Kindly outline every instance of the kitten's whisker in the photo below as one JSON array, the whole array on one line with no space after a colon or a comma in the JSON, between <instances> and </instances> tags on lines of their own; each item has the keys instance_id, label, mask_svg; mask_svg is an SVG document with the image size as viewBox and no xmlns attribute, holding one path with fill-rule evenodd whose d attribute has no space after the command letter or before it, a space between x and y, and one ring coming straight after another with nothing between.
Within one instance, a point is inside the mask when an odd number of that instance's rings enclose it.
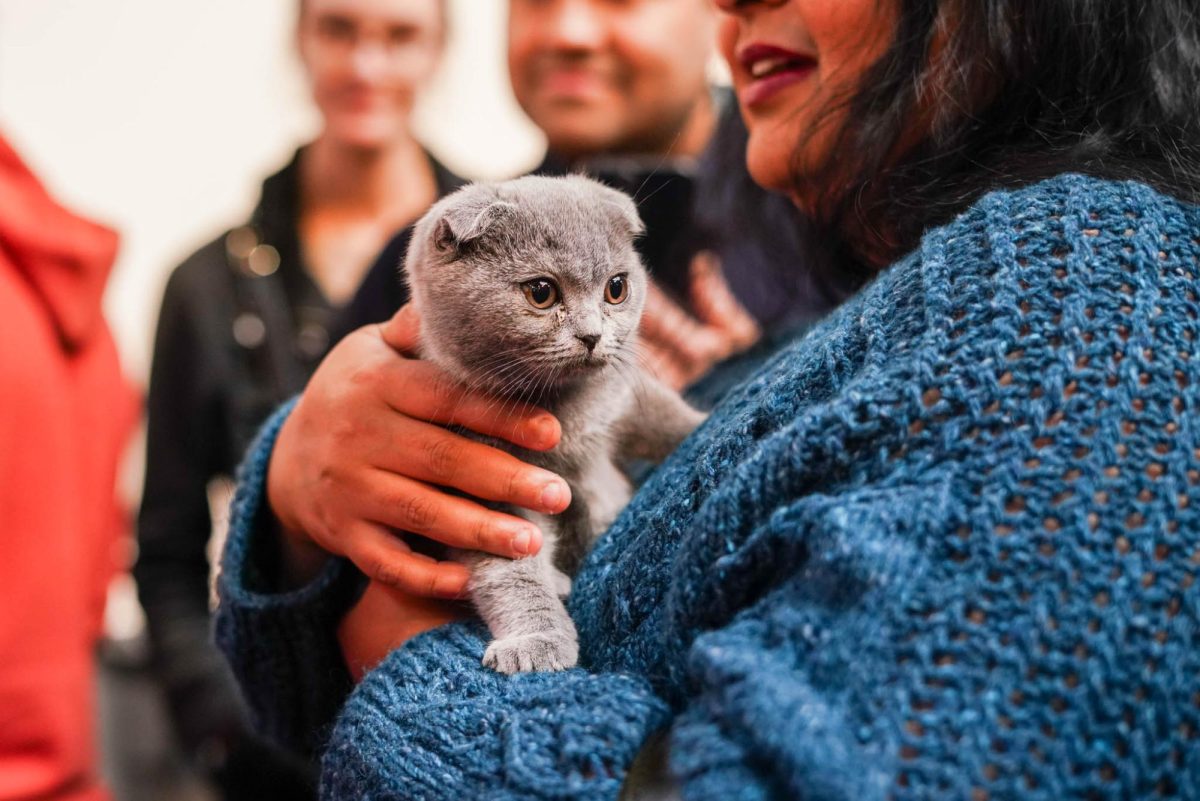
<instances>
[{"instance_id":1,"label":"kitten's whisker","mask_svg":"<svg viewBox=\"0 0 1200 801\"><path fill-rule=\"evenodd\" d=\"M476 376L465 385L465 395L481 391L486 392L485 385L497 374L497 367L502 372L514 364L503 360L510 358L515 351L506 351L500 354L495 354L481 362L482 365L492 365ZM450 417L457 413L467 398L462 397L450 411Z\"/></svg>"},{"instance_id":2,"label":"kitten's whisker","mask_svg":"<svg viewBox=\"0 0 1200 801\"><path fill-rule=\"evenodd\" d=\"M526 357L521 357L495 371L494 376L496 380L495 389L493 393L502 405L500 415L507 414L506 409L509 402L515 400L519 401L524 399L520 391L524 382L523 376L533 360Z\"/></svg>"},{"instance_id":3,"label":"kitten's whisker","mask_svg":"<svg viewBox=\"0 0 1200 801\"><path fill-rule=\"evenodd\" d=\"M640 200L636 202L639 208L641 204L648 201L667 186L667 182L664 183L644 198Z\"/></svg>"},{"instance_id":4,"label":"kitten's whisker","mask_svg":"<svg viewBox=\"0 0 1200 801\"><path fill-rule=\"evenodd\" d=\"M501 409L501 416L507 414L510 403L514 412L518 404L523 403L538 405L541 398L539 388L541 383L540 378L535 378L532 386L524 375L520 374L514 377L515 385L508 402ZM522 366L530 365L535 360L527 359Z\"/></svg>"},{"instance_id":5,"label":"kitten's whisker","mask_svg":"<svg viewBox=\"0 0 1200 801\"><path fill-rule=\"evenodd\" d=\"M484 408L485 412L491 412L498 403L506 403L505 392L526 365L528 361L519 357L508 360L492 360L498 363L476 377L468 386L473 390L478 390L483 387L490 399ZM517 430L514 424L513 434Z\"/></svg>"},{"instance_id":6,"label":"kitten's whisker","mask_svg":"<svg viewBox=\"0 0 1200 801\"><path fill-rule=\"evenodd\" d=\"M639 369L635 363L629 361L623 352L614 362L617 368L617 374L629 387L633 395L633 399L638 409L642 410L645 401L644 394L639 391L645 380L645 372Z\"/></svg>"},{"instance_id":7,"label":"kitten's whisker","mask_svg":"<svg viewBox=\"0 0 1200 801\"><path fill-rule=\"evenodd\" d=\"M506 405L512 388L519 385L521 373L528 363L523 360L518 360L500 366L490 373L489 383L490 387L489 394L493 399L488 406L489 411L498 403ZM498 416L503 417L503 406Z\"/></svg>"},{"instance_id":8,"label":"kitten's whisker","mask_svg":"<svg viewBox=\"0 0 1200 801\"><path fill-rule=\"evenodd\" d=\"M472 366L471 371L475 374L475 378L469 386L476 387L481 384L481 380L485 380L489 371L497 367L521 361L521 349L515 348L492 354L477 364Z\"/></svg>"},{"instance_id":9,"label":"kitten's whisker","mask_svg":"<svg viewBox=\"0 0 1200 801\"><path fill-rule=\"evenodd\" d=\"M495 362L507 357L516 350L512 349L489 355L489 357L483 360L478 367L483 368L486 373L488 367ZM478 388L480 384L480 376L476 377L464 385L466 391L470 392ZM457 407L450 412L457 412ZM440 406L435 411L440 411Z\"/></svg>"},{"instance_id":10,"label":"kitten's whisker","mask_svg":"<svg viewBox=\"0 0 1200 801\"><path fill-rule=\"evenodd\" d=\"M655 366L648 355L643 351L641 343L637 343L631 351L638 364L651 375L655 375Z\"/></svg>"},{"instance_id":11,"label":"kitten's whisker","mask_svg":"<svg viewBox=\"0 0 1200 801\"><path fill-rule=\"evenodd\" d=\"M495 392L489 387L500 376L520 367L523 362L519 359L512 359L506 355L505 359L494 360L491 364L480 372L476 376L468 385L468 391L480 391L490 394Z\"/></svg>"},{"instance_id":12,"label":"kitten's whisker","mask_svg":"<svg viewBox=\"0 0 1200 801\"><path fill-rule=\"evenodd\" d=\"M646 198L639 198L638 196L652 178L656 176L668 158L672 156L676 145L681 137L684 129L680 128L676 133L670 144L653 169L643 180L636 191L631 194L636 206L640 207L643 202L651 197L659 191L652 192L650 196Z\"/></svg>"}]
</instances>

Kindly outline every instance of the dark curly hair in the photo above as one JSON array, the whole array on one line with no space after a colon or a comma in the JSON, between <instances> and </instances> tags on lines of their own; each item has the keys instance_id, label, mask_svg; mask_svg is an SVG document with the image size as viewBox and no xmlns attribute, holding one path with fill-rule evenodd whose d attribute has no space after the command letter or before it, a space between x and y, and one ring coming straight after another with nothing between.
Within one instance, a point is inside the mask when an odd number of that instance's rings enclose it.
<instances>
[{"instance_id":1,"label":"dark curly hair","mask_svg":"<svg viewBox=\"0 0 1200 801\"><path fill-rule=\"evenodd\" d=\"M826 166L815 174L793 171L797 188L823 200L812 212L819 227L841 246L838 269L870 273L916 247L923 230L948 221L988 190L1023 185L1067 171L1114 179L1134 179L1188 202L1200 202L1200 0L898 0L898 26L889 48L839 106L849 112ZM914 119L928 120L918 143L895 156Z\"/></svg>"}]
</instances>

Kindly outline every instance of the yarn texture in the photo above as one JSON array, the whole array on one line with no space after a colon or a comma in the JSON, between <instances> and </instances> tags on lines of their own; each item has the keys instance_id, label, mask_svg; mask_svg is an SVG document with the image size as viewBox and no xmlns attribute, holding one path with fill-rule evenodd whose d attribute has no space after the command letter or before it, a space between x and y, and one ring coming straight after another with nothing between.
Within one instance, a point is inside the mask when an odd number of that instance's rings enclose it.
<instances>
[{"instance_id":1,"label":"yarn texture","mask_svg":"<svg viewBox=\"0 0 1200 801\"><path fill-rule=\"evenodd\" d=\"M1200 299L1200 211L1141 186L1066 174L1034 186L988 194L952 223L928 231L919 247L727 395L704 425L649 479L588 557L568 603L582 639L580 670L502 677L478 664L488 634L477 624L456 624L423 634L389 656L351 693L327 674L338 664L331 623L352 603L356 571L341 561L300 593L271 596L252 555L269 530L259 515L271 428L246 463L221 579L217 635L260 718L277 736L321 748L324 799L615 799L633 756L652 732L669 727L670 767L689 801L792 799L1200 798L1200 600L1193 585L1200 567Z\"/></svg>"}]
</instances>

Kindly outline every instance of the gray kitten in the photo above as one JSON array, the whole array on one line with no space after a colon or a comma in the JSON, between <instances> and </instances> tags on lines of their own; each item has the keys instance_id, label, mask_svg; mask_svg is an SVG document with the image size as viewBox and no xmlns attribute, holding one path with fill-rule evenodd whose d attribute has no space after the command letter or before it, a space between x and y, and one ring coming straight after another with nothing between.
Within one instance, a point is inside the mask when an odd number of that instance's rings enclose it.
<instances>
[{"instance_id":1,"label":"gray kitten","mask_svg":"<svg viewBox=\"0 0 1200 801\"><path fill-rule=\"evenodd\" d=\"M630 498L631 486L617 465L634 458L660 461L705 418L638 365L633 348L649 280L632 242L644 229L630 197L585 177L527 177L502 183L469 185L438 202L416 225L404 265L413 301L422 318L422 355L470 386L500 396L501 403L521 400L541 406L557 416L562 426L561 443L550 452L532 452L505 442L466 433L564 477L573 492L569 509L555 517L504 506L507 511L535 523L543 531L543 546L537 556L516 560L457 550L451 555L471 568L470 596L493 636L482 663L504 673L566 669L577 664L577 633L561 599L570 592L570 578L595 538L606 529Z\"/></svg>"}]
</instances>

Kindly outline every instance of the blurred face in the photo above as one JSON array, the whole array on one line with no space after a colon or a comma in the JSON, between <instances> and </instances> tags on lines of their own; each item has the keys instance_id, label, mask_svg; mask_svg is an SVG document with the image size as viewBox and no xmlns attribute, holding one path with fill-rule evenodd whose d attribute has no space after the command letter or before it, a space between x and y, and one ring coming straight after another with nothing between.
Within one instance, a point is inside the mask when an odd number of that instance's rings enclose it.
<instances>
[{"instance_id":1,"label":"blurred face","mask_svg":"<svg viewBox=\"0 0 1200 801\"><path fill-rule=\"evenodd\" d=\"M550 150L570 158L606 153L665 152L673 143L695 106L708 90L706 70L715 35L715 17L708 0L510 0L508 55L511 79L516 98L533 122L547 134Z\"/></svg>"},{"instance_id":2,"label":"blurred face","mask_svg":"<svg viewBox=\"0 0 1200 801\"><path fill-rule=\"evenodd\" d=\"M760 185L792 195L802 208L811 207L812 200L794 196L793 169L816 170L826 162L836 134L845 118L845 113L834 110L890 45L896 23L896 0L717 0L723 13L719 33L720 48L730 65L737 94L750 135L747 150L749 172Z\"/></svg>"},{"instance_id":3,"label":"blurred face","mask_svg":"<svg viewBox=\"0 0 1200 801\"><path fill-rule=\"evenodd\" d=\"M440 0L304 0L298 30L299 51L312 88L313 97L325 122L325 135L345 144L376 149L405 134L417 90L427 82L437 63L442 48L443 24Z\"/></svg>"}]
</instances>

